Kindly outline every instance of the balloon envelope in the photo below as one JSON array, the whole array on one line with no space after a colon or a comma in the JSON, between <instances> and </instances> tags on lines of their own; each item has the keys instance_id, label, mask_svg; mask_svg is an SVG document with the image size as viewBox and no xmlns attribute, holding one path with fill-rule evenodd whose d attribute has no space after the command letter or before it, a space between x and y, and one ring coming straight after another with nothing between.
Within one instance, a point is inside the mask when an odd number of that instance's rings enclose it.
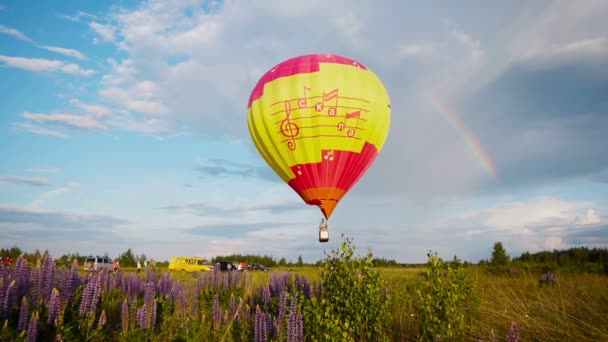
<instances>
[{"instance_id":1,"label":"balloon envelope","mask_svg":"<svg viewBox=\"0 0 608 342\"><path fill-rule=\"evenodd\" d=\"M318 206L328 220L340 200L358 181L372 164L383 146L388 134L390 123L390 98L380 79L361 63L343 56L315 54L296 57L280 63L263 75L251 93L248 104L248 127L256 148L268 164L306 203Z\"/></svg>"}]
</instances>

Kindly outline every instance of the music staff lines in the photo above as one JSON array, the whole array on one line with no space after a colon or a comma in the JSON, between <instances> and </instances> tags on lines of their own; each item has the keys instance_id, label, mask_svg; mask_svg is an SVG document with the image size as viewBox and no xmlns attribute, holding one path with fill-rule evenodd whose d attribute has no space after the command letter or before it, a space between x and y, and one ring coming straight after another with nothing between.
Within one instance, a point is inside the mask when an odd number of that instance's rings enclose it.
<instances>
[{"instance_id":1,"label":"music staff lines","mask_svg":"<svg viewBox=\"0 0 608 342\"><path fill-rule=\"evenodd\" d=\"M294 140L298 140L315 138L322 137L323 137L346 138L342 135L336 135L321 134L317 135L305 136L292 137L282 140L281 143L285 143L286 142L288 143ZM362 138L354 136L350 137L348 137L349 139L362 140Z\"/></svg>"},{"instance_id":2,"label":"music staff lines","mask_svg":"<svg viewBox=\"0 0 608 342\"><path fill-rule=\"evenodd\" d=\"M319 95L318 96L302 97L300 97L289 99L278 101L269 105L269 107L273 107L277 105L281 104L285 101L291 101L289 102L305 100L321 99L325 99L326 103L328 101L327 96ZM341 100L347 100L358 101L366 103L372 103L369 101L361 98L357 98L344 96L337 96L333 98L337 98Z\"/></svg>"},{"instance_id":3,"label":"music staff lines","mask_svg":"<svg viewBox=\"0 0 608 342\"><path fill-rule=\"evenodd\" d=\"M332 106L337 109L355 110L364 112L368 113L370 111L364 108L348 106ZM293 108L292 111L296 112L294 111L308 110L312 109L315 110L316 106L309 106L307 107L303 107ZM282 109L277 111L270 114L272 116L286 112ZM332 117L342 117L344 116L336 115Z\"/></svg>"},{"instance_id":4,"label":"music staff lines","mask_svg":"<svg viewBox=\"0 0 608 342\"><path fill-rule=\"evenodd\" d=\"M304 126L298 125L298 130L305 129L321 128L323 127L332 128L336 127L336 125L318 124L319 125ZM365 131L365 129L356 125L342 125L340 131L347 129L354 129L360 131ZM283 130L276 132L278 134L282 134ZM345 137L342 135L340 135L340 137Z\"/></svg>"},{"instance_id":5,"label":"music staff lines","mask_svg":"<svg viewBox=\"0 0 608 342\"><path fill-rule=\"evenodd\" d=\"M313 115L311 116L300 116L293 118L289 119L292 121L296 121L304 119L324 118L328 118L328 116L326 115ZM348 113L344 114L346 115L337 115L333 117L329 117L330 119L334 118L335 119L356 119L358 118L354 118L348 117ZM273 123L273 125L277 125L282 123L285 120L278 120ZM360 121L367 122L368 120L364 118L359 118Z\"/></svg>"}]
</instances>

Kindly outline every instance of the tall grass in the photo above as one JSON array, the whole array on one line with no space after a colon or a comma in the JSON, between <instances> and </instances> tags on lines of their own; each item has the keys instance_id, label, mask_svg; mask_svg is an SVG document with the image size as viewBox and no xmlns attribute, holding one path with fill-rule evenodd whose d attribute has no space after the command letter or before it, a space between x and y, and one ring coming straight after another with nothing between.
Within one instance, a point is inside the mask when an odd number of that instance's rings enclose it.
<instances>
[{"instance_id":1,"label":"tall grass","mask_svg":"<svg viewBox=\"0 0 608 342\"><path fill-rule=\"evenodd\" d=\"M103 271L83 273L75 262L70 268L57 267L52 258L48 256L33 264L19 258L10 268L0 267L0 341L142 341L251 341L301 341L308 335L304 323L314 315L326 320L312 303L321 299L331 306L332 294L323 298L321 285L332 272L323 272L323 267L274 268L271 272L223 272L187 273L147 269L138 275L134 269L124 269L116 273ZM384 298L388 315L382 333L386 340L397 341L422 340L429 321L422 309L433 303L444 301L458 312L467 312L463 335L451 340L487 341L608 341L608 275L556 272L557 280L540 284L540 274L523 270L499 273L489 272L487 268L473 266L462 269L472 281L473 291L477 299L472 312L459 310L459 300L448 300L462 296L458 284L447 273L427 268L374 268L379 274ZM358 278L362 273L359 268L346 264L347 273ZM441 326L441 319L432 323ZM347 288L349 281L339 286ZM362 312L352 312L353 318ZM361 304L367 298L359 297Z\"/></svg>"}]
</instances>

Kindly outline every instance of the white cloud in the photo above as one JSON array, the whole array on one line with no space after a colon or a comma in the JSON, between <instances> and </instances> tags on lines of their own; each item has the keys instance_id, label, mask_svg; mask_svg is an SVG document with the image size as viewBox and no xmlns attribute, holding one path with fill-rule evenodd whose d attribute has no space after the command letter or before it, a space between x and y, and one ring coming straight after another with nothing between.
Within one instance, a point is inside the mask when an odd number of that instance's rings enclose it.
<instances>
[{"instance_id":1,"label":"white cloud","mask_svg":"<svg viewBox=\"0 0 608 342\"><path fill-rule=\"evenodd\" d=\"M0 55L0 61L11 67L22 69L35 72L52 72L59 71L70 74L88 76L95 74L96 71L89 69L84 69L75 64L66 64L61 61L35 58L15 57Z\"/></svg>"},{"instance_id":2,"label":"white cloud","mask_svg":"<svg viewBox=\"0 0 608 342\"><path fill-rule=\"evenodd\" d=\"M588 209L585 214L576 218L575 222L578 224L584 225L588 225L599 224L601 220L599 215L598 215L594 209Z\"/></svg>"},{"instance_id":3,"label":"white cloud","mask_svg":"<svg viewBox=\"0 0 608 342\"><path fill-rule=\"evenodd\" d=\"M42 45L44 46L40 46L41 48L57 53L67 56L77 58L75 59L83 60L87 59L86 55L76 50L72 49L57 47L52 46L48 46Z\"/></svg>"},{"instance_id":4,"label":"white cloud","mask_svg":"<svg viewBox=\"0 0 608 342\"><path fill-rule=\"evenodd\" d=\"M406 57L429 57L435 55L435 49L433 45L429 44L411 44L409 45L405 45L401 46L399 52L401 56Z\"/></svg>"},{"instance_id":5,"label":"white cloud","mask_svg":"<svg viewBox=\"0 0 608 342\"><path fill-rule=\"evenodd\" d=\"M31 177L9 176L4 176L0 175L0 183L17 183L35 185L39 186L44 185L48 185L49 183L47 178L43 177Z\"/></svg>"},{"instance_id":6,"label":"white cloud","mask_svg":"<svg viewBox=\"0 0 608 342\"><path fill-rule=\"evenodd\" d=\"M108 117L112 115L113 111L109 108L105 106L101 105L97 105L85 103L82 102L77 99L70 99L70 103L86 111L86 113L91 115L97 118Z\"/></svg>"},{"instance_id":7,"label":"white cloud","mask_svg":"<svg viewBox=\"0 0 608 342\"><path fill-rule=\"evenodd\" d=\"M165 113L167 110L166 106L157 99L160 97L160 91L154 82L150 81L140 81L127 88L111 87L100 90L99 93L102 97L118 105L123 106L127 109L133 111L140 113L152 115L157 115Z\"/></svg>"},{"instance_id":8,"label":"white cloud","mask_svg":"<svg viewBox=\"0 0 608 342\"><path fill-rule=\"evenodd\" d=\"M455 30L451 32L452 36L468 48L470 55L473 60L478 60L482 58L484 53L481 47L480 41L475 39L465 32L461 30Z\"/></svg>"},{"instance_id":9,"label":"white cloud","mask_svg":"<svg viewBox=\"0 0 608 342\"><path fill-rule=\"evenodd\" d=\"M86 18L97 19L97 16L94 15L83 11L77 11L76 15L70 16L71 15L67 15L61 16L65 19L75 22L81 22L82 18Z\"/></svg>"},{"instance_id":10,"label":"white cloud","mask_svg":"<svg viewBox=\"0 0 608 342\"><path fill-rule=\"evenodd\" d=\"M0 24L0 33L10 35L14 37L24 41L31 42L32 40L24 34L18 30L13 28L8 27Z\"/></svg>"},{"instance_id":11,"label":"white cloud","mask_svg":"<svg viewBox=\"0 0 608 342\"><path fill-rule=\"evenodd\" d=\"M104 42L113 42L115 39L115 33L114 28L110 25L106 25L95 22L91 22L89 25L91 29L92 29L101 37L101 41ZM98 43L100 42L98 38L95 38L94 42Z\"/></svg>"},{"instance_id":12,"label":"white cloud","mask_svg":"<svg viewBox=\"0 0 608 342\"><path fill-rule=\"evenodd\" d=\"M74 128L95 130L98 129L104 129L105 125L101 122L93 117L73 114L60 113L42 114L24 112L21 116L26 119L39 123L46 123L57 124Z\"/></svg>"},{"instance_id":13,"label":"white cloud","mask_svg":"<svg viewBox=\"0 0 608 342\"><path fill-rule=\"evenodd\" d=\"M34 200L29 203L26 207L26 209L39 209L40 205L49 200L59 196L72 190L77 184L73 183L68 184L60 186L48 191L41 194Z\"/></svg>"},{"instance_id":14,"label":"white cloud","mask_svg":"<svg viewBox=\"0 0 608 342\"><path fill-rule=\"evenodd\" d=\"M31 133L39 135L56 137L61 138L65 138L68 136L65 133L43 127L29 123L13 123L12 125L17 128L25 130Z\"/></svg>"},{"instance_id":15,"label":"white cloud","mask_svg":"<svg viewBox=\"0 0 608 342\"><path fill-rule=\"evenodd\" d=\"M0 61L4 62L9 66L36 72L47 71L56 71L64 64L60 61L56 60L52 60L33 58L13 57L0 55Z\"/></svg>"},{"instance_id":16,"label":"white cloud","mask_svg":"<svg viewBox=\"0 0 608 342\"><path fill-rule=\"evenodd\" d=\"M32 168L25 170L29 172L46 173L55 173L59 172L59 168L55 167L48 167L44 168Z\"/></svg>"}]
</instances>

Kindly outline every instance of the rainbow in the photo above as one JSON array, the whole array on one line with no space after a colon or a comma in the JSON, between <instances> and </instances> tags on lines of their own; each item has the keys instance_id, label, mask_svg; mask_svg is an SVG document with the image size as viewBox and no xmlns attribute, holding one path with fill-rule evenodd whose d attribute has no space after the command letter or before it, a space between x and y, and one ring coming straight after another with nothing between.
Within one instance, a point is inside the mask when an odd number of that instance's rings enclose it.
<instances>
[{"instance_id":1,"label":"rainbow","mask_svg":"<svg viewBox=\"0 0 608 342\"><path fill-rule=\"evenodd\" d=\"M482 166L494 179L499 180L499 176L494 161L481 144L474 134L467 128L458 115L455 110L450 109L449 105L439 97L433 94L427 93L426 96L436 111L443 115L459 135L460 135L474 155L479 161Z\"/></svg>"}]
</instances>

